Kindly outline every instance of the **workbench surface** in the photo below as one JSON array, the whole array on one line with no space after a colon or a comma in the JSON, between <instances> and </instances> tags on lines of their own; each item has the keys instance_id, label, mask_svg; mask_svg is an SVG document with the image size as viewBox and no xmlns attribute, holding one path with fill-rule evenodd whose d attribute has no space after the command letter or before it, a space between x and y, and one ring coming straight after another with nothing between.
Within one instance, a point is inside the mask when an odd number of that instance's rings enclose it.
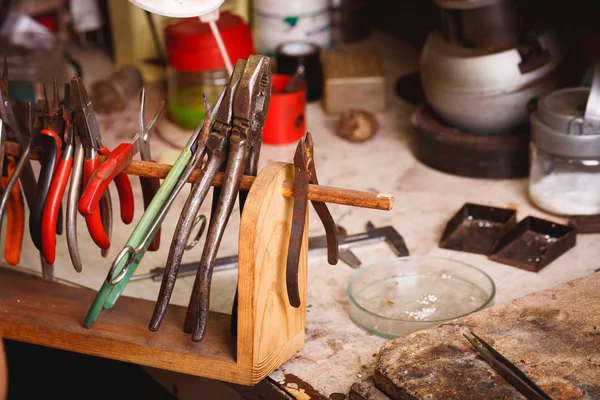
<instances>
[{"instance_id":1,"label":"workbench surface","mask_svg":"<svg viewBox=\"0 0 600 400\"><path fill-rule=\"evenodd\" d=\"M376 33L369 41L382 50L389 86L387 112L377 115L381 129L371 141L357 145L340 138L334 133L337 117L323 114L320 101L307 106L307 125L315 140L315 160L321 184L359 190L395 194L395 207L390 211L378 211L331 204L330 209L336 221L351 234L364 231L368 220L376 226L393 225L404 238L411 255L432 255L457 259L482 269L492 277L497 287L496 304L500 303L592 273L600 256L597 235L578 235L576 246L537 274L487 260L485 256L442 250L437 245L446 223L466 201L501 207L516 208L518 220L530 215L565 223L565 219L551 216L533 208L527 197L527 180L488 180L463 178L434 171L415 160L408 147L409 116L414 107L395 96L393 88L397 78L418 68L419 52L393 39ZM324 256L309 259L308 308L305 348L270 376L296 398L327 398L334 393L347 394L351 385L362 377L372 374L376 354L386 340L362 331L348 318L346 284L356 271L342 262L331 267ZM109 257L103 258L87 233L83 217L79 221L79 244L84 264L83 272L78 274L71 266L64 235L59 237L55 277L97 290L101 285L113 259L125 243L134 226L122 224L118 212L118 197L112 184L114 211L113 245ZM98 116L105 144L111 147L132 137L136 131L138 99L133 98L123 113ZM136 272L141 273L164 264L177 220L189 190L188 184L178 197L163 225L160 251L147 253ZM230 313L236 284L236 271L215 272L211 295L211 310ZM191 132L178 129L163 116L157 129L173 146L156 137L152 139L153 156L158 159L184 145ZM85 85L111 74L111 60L102 51L74 51L83 64ZM291 162L296 143L282 146L262 145L260 168L273 161ZM219 256L237 254L239 215L236 205L221 246ZM385 243L357 248L355 252L365 266L394 256ZM124 295L156 300L160 284L151 280L129 282ZM187 305L194 277L178 279L172 299L173 304ZM39 271L39 256L26 232L21 266ZM165 93L161 85L150 83L147 87L148 114L154 113ZM310 236L325 234L315 211L310 208ZM139 180L131 178L137 197L135 222L143 211ZM203 245L203 238L196 247L186 253L183 262L199 260ZM208 200L200 210L208 215L211 206Z\"/></svg>"}]
</instances>

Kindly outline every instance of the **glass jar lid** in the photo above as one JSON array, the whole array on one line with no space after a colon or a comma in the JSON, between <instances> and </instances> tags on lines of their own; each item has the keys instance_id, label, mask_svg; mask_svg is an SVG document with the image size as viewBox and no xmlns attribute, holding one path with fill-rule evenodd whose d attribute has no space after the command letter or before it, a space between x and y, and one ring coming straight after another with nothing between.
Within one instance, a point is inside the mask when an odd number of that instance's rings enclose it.
<instances>
[{"instance_id":1,"label":"glass jar lid","mask_svg":"<svg viewBox=\"0 0 600 400\"><path fill-rule=\"evenodd\" d=\"M532 140L539 148L553 154L570 157L591 157L596 158L600 157L600 62L591 67L592 82L590 87L576 87L560 89L546 94L539 99L536 110L531 116Z\"/></svg>"}]
</instances>

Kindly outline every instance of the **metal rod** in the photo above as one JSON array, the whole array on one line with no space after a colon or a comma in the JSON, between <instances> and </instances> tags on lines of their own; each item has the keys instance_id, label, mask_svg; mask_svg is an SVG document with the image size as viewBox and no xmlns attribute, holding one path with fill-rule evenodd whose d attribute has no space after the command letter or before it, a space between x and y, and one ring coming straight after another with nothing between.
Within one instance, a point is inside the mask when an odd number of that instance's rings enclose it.
<instances>
[{"instance_id":1,"label":"metal rod","mask_svg":"<svg viewBox=\"0 0 600 400\"><path fill-rule=\"evenodd\" d=\"M400 235L391 227L385 227L381 228L376 228L372 231L365 232L351 235L343 236L339 238L340 243L339 250L349 250L358 247L370 245L386 241L396 254L404 253L405 249L396 248L396 242L390 239L390 234L392 230L396 235ZM309 244L308 257L314 257L327 254L327 244L326 235L309 238ZM218 258L215 263L214 272L230 270L237 268L238 262L238 255L229 256ZM150 279L161 282L164 268L158 266L147 273L135 275L131 277L130 281ZM185 277L195 275L200 262L192 262L180 265L177 277Z\"/></svg>"}]
</instances>

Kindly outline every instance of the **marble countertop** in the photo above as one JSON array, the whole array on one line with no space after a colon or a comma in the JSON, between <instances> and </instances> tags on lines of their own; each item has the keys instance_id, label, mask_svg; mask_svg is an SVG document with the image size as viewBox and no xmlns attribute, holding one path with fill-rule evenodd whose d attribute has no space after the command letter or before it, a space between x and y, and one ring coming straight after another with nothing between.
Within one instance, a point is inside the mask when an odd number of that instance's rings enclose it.
<instances>
[{"instance_id":1,"label":"marble countertop","mask_svg":"<svg viewBox=\"0 0 600 400\"><path fill-rule=\"evenodd\" d=\"M437 244L447 221L466 201L516 209L518 220L530 215L565 223L564 219L549 215L533 207L527 196L527 179L503 180L472 179L445 174L429 168L414 159L407 145L408 119L414 107L395 96L393 86L397 77L418 70L419 52L394 39L376 34L370 42L380 49L389 81L388 110L377 115L380 128L373 140L360 144L348 142L335 134L336 117L324 114L320 102L307 105L307 125L315 140L315 159L321 184L359 190L395 194L395 207L390 211L370 210L331 204L330 209L337 223L345 228L349 234L363 232L368 220L376 226L393 225L403 237L412 256L428 255L456 259L480 268L492 277L497 287L496 305L591 273L597 268L600 251L597 235L578 235L577 246L536 274L488 260L485 256L440 249ZM386 340L365 332L352 323L348 315L347 282L356 271L342 262L332 267L323 256L309 259L307 326L305 347L298 354L270 376L300 399L304 390L297 380L305 382L325 399L332 393L347 393L352 383L371 373L377 351ZM113 258L126 242L134 225L124 225L115 213L112 250L105 259L86 233L84 219L80 218L79 244L84 263L83 272L77 274L71 266L64 235L58 237L55 277L97 290L105 278ZM110 147L133 136L136 128L137 99L132 99L123 113L98 116L105 144ZM189 191L189 184L177 198L162 227L162 243L159 251L147 253L136 273L142 273L164 264L178 216ZM158 125L159 133L167 140L152 139L152 154L159 159L169 157L186 143L190 132L178 128L163 117ZM237 278L235 269L214 274L210 309L230 314ZM109 75L112 70L112 62L102 52L88 51L79 55L86 72L86 84ZM356 248L355 253L365 266L393 257L393 253L385 243ZM273 161L291 162L296 143L279 146L264 145L261 153L260 168ZM160 283L151 280L129 282L124 294L156 301ZM218 256L236 255L239 213L234 209ZM39 257L26 230L21 266L39 271ZM191 277L178 279L171 303L187 306L193 281ZM148 113L155 112L165 93L162 85L152 84L147 89ZM309 231L311 236L325 233L311 207ZM183 262L200 259L203 240L196 247L185 254ZM140 181L131 179L140 201L136 203L135 221L142 215ZM113 192L114 210L118 214L118 196ZM206 202L200 211L209 215L210 202Z\"/></svg>"}]
</instances>

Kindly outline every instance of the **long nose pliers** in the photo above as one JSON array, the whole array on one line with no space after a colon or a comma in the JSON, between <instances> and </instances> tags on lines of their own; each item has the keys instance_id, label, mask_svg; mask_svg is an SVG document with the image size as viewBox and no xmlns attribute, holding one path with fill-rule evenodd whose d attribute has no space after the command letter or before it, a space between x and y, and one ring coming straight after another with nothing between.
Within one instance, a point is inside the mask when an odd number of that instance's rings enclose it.
<instances>
[{"instance_id":1,"label":"long nose pliers","mask_svg":"<svg viewBox=\"0 0 600 400\"><path fill-rule=\"evenodd\" d=\"M110 156L110 150L102 144L101 135L92 104L88 97L86 90L80 78L73 78L71 82L72 96L74 103L76 125L85 150L85 158L83 172L84 177L83 187L85 188L100 163L99 155ZM89 233L96 244L102 249L106 250L110 248L110 240L103 224L101 212L99 207L89 208L82 207L81 200L78 205L78 210L85 218ZM120 173L113 178L117 188L120 204L120 212L123 223L128 224L132 222L134 214L134 199L131 184L126 174Z\"/></svg>"}]
</instances>

